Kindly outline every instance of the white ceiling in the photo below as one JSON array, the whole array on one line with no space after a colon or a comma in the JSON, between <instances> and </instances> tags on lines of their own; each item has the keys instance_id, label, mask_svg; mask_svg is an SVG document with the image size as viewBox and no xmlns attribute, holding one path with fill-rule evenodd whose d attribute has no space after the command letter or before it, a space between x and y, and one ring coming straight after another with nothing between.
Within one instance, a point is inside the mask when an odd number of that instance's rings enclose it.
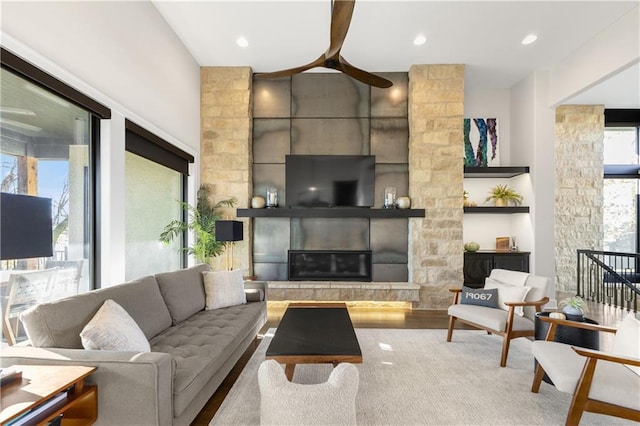
<instances>
[{"instance_id":1,"label":"white ceiling","mask_svg":"<svg viewBox=\"0 0 640 426\"><path fill-rule=\"evenodd\" d=\"M358 0L341 54L352 64L369 71L407 71L412 64L465 63L466 67L465 85L467 89L509 88L536 69L548 69L559 62L637 5L636 1L391 1ZM154 4L201 66L250 66L254 72L268 72L306 64L321 55L328 48L331 0L283 1L170 1L154 0ZM604 104L609 107L640 107L640 67L636 65L574 99ZM526 47L520 42L528 33L537 33L538 41ZM423 46L413 46L412 41L420 32L428 38ZM249 41L249 47L242 49L235 42L241 35Z\"/></svg>"}]
</instances>

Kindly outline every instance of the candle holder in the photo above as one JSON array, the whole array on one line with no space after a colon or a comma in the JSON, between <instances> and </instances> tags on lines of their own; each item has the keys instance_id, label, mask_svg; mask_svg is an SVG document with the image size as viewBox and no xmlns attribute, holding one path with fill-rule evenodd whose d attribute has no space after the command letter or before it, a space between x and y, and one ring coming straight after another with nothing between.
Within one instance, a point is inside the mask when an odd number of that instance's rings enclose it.
<instances>
[{"instance_id":1,"label":"candle holder","mask_svg":"<svg viewBox=\"0 0 640 426\"><path fill-rule=\"evenodd\" d=\"M269 187L267 190L266 207L269 208L277 208L278 206L278 192L277 188L273 187Z\"/></svg>"},{"instance_id":2,"label":"candle holder","mask_svg":"<svg viewBox=\"0 0 640 426\"><path fill-rule=\"evenodd\" d=\"M387 187L385 188L384 197L384 203L383 207L388 209L392 209L396 208L396 188L394 187Z\"/></svg>"}]
</instances>

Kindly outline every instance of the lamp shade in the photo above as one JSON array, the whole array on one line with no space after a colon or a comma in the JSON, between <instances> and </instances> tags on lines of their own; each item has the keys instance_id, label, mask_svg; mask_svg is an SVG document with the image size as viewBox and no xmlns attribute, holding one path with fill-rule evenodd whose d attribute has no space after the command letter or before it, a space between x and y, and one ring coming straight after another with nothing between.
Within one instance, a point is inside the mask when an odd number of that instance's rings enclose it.
<instances>
[{"instance_id":1,"label":"lamp shade","mask_svg":"<svg viewBox=\"0 0 640 426\"><path fill-rule=\"evenodd\" d=\"M5 193L0 193L0 259L4 260L13 259L21 259L41 257L49 257L53 255L52 232L52 204L51 199L24 195Z\"/></svg>"},{"instance_id":2,"label":"lamp shade","mask_svg":"<svg viewBox=\"0 0 640 426\"><path fill-rule=\"evenodd\" d=\"M227 220L218 220L215 224L215 232L216 240L220 242L243 241L243 223L239 221Z\"/></svg>"}]
</instances>

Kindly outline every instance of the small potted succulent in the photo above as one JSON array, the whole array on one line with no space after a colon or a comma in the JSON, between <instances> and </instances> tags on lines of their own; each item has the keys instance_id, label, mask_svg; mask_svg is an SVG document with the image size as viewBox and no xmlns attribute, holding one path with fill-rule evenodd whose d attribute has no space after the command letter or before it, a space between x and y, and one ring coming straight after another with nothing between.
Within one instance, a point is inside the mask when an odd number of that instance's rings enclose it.
<instances>
[{"instance_id":1,"label":"small potted succulent","mask_svg":"<svg viewBox=\"0 0 640 426\"><path fill-rule=\"evenodd\" d=\"M587 306L585 301L581 297L577 296L573 296L562 300L559 304L561 308L567 319L571 320L580 321L584 320L584 314L587 310Z\"/></svg>"},{"instance_id":2,"label":"small potted succulent","mask_svg":"<svg viewBox=\"0 0 640 426\"><path fill-rule=\"evenodd\" d=\"M516 205L521 204L523 200L523 196L519 194L513 189L506 185L497 185L490 189L490 195L485 200L486 202L494 200L496 207L504 207L508 206L510 202Z\"/></svg>"}]
</instances>

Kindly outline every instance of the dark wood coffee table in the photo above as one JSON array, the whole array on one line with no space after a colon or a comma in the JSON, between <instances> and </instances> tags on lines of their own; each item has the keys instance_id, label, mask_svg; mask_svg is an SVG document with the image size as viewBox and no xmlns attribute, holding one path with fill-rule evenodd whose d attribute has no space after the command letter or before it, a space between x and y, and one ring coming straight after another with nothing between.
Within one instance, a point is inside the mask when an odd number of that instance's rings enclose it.
<instances>
[{"instance_id":1,"label":"dark wood coffee table","mask_svg":"<svg viewBox=\"0 0 640 426\"><path fill-rule=\"evenodd\" d=\"M362 353L345 303L324 303L318 304L296 303L289 304L266 351L266 359L273 359L286 365L285 372L288 379L292 380L296 364L330 363L335 366L341 362L362 363Z\"/></svg>"}]
</instances>

